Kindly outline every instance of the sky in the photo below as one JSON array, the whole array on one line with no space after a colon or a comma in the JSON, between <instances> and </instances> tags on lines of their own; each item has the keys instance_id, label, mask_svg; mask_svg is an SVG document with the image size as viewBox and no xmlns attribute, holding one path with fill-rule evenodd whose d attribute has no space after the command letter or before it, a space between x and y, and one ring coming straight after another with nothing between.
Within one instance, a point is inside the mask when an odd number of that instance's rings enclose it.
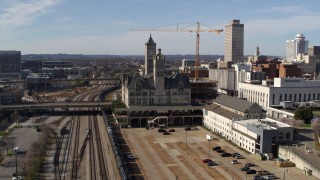
<instances>
[{"instance_id":1,"label":"sky","mask_svg":"<svg viewBox=\"0 0 320 180\"><path fill-rule=\"evenodd\" d=\"M189 29L196 29L196 22L201 22L201 29L207 30L212 29L222 29L231 19L238 19L245 25L244 52L245 56L255 54L255 49L259 45L261 54L268 55L286 56L286 40L293 39L296 34L303 33L309 42L309 46L320 45L320 0L308 0L304 1L296 0L270 0L266 1L248 0L116 0L6 0L0 0L0 50L18 50L25 54L50 54L61 53L76 54L101 55L105 54L116 55L144 55L144 45L151 33L154 40L157 44L157 48L161 48L164 54L194 54L196 45L196 33L186 32L136 31L131 29L174 29L178 28ZM224 55L224 33L218 34L203 31L200 35L200 54L213 55Z\"/></svg>"}]
</instances>

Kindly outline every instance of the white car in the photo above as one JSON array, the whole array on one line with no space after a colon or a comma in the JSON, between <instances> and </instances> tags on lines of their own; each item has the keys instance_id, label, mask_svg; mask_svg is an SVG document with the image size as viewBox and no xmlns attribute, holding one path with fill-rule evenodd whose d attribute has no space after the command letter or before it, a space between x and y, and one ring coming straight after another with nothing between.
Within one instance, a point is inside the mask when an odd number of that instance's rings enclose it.
<instances>
[{"instance_id":1,"label":"white car","mask_svg":"<svg viewBox=\"0 0 320 180\"><path fill-rule=\"evenodd\" d=\"M21 176L16 176L18 177L13 177L12 180L23 180L25 179Z\"/></svg>"}]
</instances>

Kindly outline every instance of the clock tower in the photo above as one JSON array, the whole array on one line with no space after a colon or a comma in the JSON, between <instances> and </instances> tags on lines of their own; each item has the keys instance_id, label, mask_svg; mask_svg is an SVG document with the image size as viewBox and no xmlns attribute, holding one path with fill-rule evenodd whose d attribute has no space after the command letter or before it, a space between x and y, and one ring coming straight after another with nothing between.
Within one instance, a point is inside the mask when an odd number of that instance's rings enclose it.
<instances>
[{"instance_id":1,"label":"clock tower","mask_svg":"<svg viewBox=\"0 0 320 180\"><path fill-rule=\"evenodd\" d=\"M149 39L147 43L145 43L145 61L144 65L145 69L145 73L144 73L145 75L153 72L153 56L156 55L156 44L153 40L151 34L150 35Z\"/></svg>"}]
</instances>

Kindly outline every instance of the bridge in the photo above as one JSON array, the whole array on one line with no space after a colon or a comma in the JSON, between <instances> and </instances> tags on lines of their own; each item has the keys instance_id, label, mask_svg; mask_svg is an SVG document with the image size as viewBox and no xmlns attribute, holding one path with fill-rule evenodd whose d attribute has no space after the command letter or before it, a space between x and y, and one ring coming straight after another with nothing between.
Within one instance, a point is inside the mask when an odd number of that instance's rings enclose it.
<instances>
[{"instance_id":1,"label":"bridge","mask_svg":"<svg viewBox=\"0 0 320 180\"><path fill-rule=\"evenodd\" d=\"M100 82L100 84L111 85L118 85L122 82L118 79L112 79L108 78L94 79L85 78L73 79L51 79L47 78L49 79L28 79L24 80L10 81L0 81L0 84L4 85L7 84L17 84L21 83L25 84L32 83L47 83L52 82L69 82L84 81L88 81L96 83Z\"/></svg>"},{"instance_id":2,"label":"bridge","mask_svg":"<svg viewBox=\"0 0 320 180\"><path fill-rule=\"evenodd\" d=\"M25 104L5 105L0 105L0 110L4 109L7 110L15 110L42 109L47 109L62 108L66 109L75 108L103 108L110 109L112 105L112 102L93 102L84 101L86 102L81 102L77 101L79 102L63 102L43 103L39 103Z\"/></svg>"}]
</instances>

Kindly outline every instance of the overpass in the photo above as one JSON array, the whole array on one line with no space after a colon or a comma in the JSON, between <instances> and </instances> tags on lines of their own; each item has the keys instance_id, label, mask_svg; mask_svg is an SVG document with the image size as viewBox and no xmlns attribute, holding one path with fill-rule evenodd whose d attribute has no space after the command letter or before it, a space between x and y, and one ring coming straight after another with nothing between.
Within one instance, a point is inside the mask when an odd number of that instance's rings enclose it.
<instances>
[{"instance_id":1,"label":"overpass","mask_svg":"<svg viewBox=\"0 0 320 180\"><path fill-rule=\"evenodd\" d=\"M79 102L63 102L43 103L39 103L25 104L5 105L0 105L0 110L4 110L2 109L9 110L19 110L44 109L48 109L61 108L70 110L70 108L102 108L111 109L112 103L112 102L93 102L84 101L86 102L81 102L77 101Z\"/></svg>"},{"instance_id":2,"label":"overpass","mask_svg":"<svg viewBox=\"0 0 320 180\"><path fill-rule=\"evenodd\" d=\"M98 84L99 81L99 84L112 85L117 85L121 84L121 81L118 79L105 78L97 79L84 78L72 79L51 79L47 78L49 79L31 79L12 81L0 81L0 84L4 84L2 85L9 84L17 84L21 83L25 84L40 83L49 83L68 82L85 81L93 82L94 83Z\"/></svg>"}]
</instances>

